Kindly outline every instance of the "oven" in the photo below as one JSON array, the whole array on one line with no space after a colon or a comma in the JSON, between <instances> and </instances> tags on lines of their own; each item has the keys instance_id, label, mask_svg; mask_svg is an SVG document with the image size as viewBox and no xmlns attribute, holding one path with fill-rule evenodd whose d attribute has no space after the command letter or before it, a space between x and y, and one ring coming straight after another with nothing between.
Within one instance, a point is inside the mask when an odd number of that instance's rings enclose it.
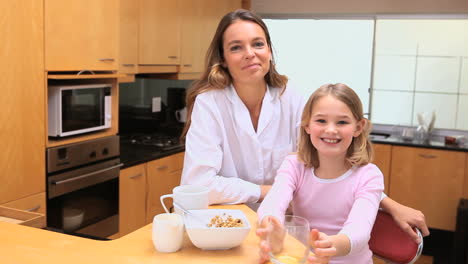
<instances>
[{"instance_id":1,"label":"oven","mask_svg":"<svg viewBox=\"0 0 468 264\"><path fill-rule=\"evenodd\" d=\"M47 149L47 229L74 235L99 239L104 239L118 232L119 218L119 173L121 165L120 160L120 147L118 135L62 146Z\"/></svg>"}]
</instances>

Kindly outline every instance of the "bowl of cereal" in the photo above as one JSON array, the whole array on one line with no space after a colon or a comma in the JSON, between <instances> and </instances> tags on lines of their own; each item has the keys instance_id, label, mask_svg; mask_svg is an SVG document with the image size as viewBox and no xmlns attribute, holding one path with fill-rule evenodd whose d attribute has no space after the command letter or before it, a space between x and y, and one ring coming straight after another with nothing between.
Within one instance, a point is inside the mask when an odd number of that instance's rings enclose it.
<instances>
[{"instance_id":1,"label":"bowl of cereal","mask_svg":"<svg viewBox=\"0 0 468 264\"><path fill-rule=\"evenodd\" d=\"M241 210L225 209L205 209L201 210L188 210L193 216L189 214L184 214L184 221L186 230L191 241L197 247L204 250L220 250L229 249L240 245L246 238L251 228L250 224L246 216Z\"/></svg>"}]
</instances>

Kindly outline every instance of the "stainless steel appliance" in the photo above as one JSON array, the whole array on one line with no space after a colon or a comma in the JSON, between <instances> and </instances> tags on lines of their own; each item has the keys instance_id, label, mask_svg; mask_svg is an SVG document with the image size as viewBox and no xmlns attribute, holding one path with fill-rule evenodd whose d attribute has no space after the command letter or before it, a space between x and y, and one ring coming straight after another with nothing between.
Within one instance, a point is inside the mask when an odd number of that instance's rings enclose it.
<instances>
[{"instance_id":1,"label":"stainless steel appliance","mask_svg":"<svg viewBox=\"0 0 468 264\"><path fill-rule=\"evenodd\" d=\"M63 137L105 129L111 127L111 84L87 84L85 85L50 85L48 91L48 135L51 137Z\"/></svg>"},{"instance_id":2,"label":"stainless steel appliance","mask_svg":"<svg viewBox=\"0 0 468 264\"><path fill-rule=\"evenodd\" d=\"M118 232L119 184L118 180L120 167L120 147L118 135L47 149L47 227L62 232L80 236L90 236L100 238L106 238Z\"/></svg>"},{"instance_id":3,"label":"stainless steel appliance","mask_svg":"<svg viewBox=\"0 0 468 264\"><path fill-rule=\"evenodd\" d=\"M156 150L167 151L180 148L184 146L184 145L177 136L171 136L160 133L133 133L133 134L122 136L121 141L124 144L128 144L146 146L150 146Z\"/></svg>"}]
</instances>

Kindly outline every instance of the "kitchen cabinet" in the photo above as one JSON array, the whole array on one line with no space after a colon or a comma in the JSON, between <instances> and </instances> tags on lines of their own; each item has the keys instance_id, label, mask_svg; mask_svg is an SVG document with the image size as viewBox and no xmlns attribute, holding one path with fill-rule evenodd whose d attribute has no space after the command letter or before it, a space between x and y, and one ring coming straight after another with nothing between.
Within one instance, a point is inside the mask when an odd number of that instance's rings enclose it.
<instances>
[{"instance_id":1,"label":"kitchen cabinet","mask_svg":"<svg viewBox=\"0 0 468 264\"><path fill-rule=\"evenodd\" d=\"M391 161L391 157L392 145L378 144L373 144L374 152L374 159L373 163L378 166L382 173L383 173L384 179L384 183L385 187L384 192L388 195L390 195L389 190L390 180L389 182L391 170L390 172Z\"/></svg>"},{"instance_id":2,"label":"kitchen cabinet","mask_svg":"<svg viewBox=\"0 0 468 264\"><path fill-rule=\"evenodd\" d=\"M122 73L134 74L137 72L138 56L138 30L139 8L139 0L120 0L120 4L119 27L120 30L119 35L119 72Z\"/></svg>"},{"instance_id":3,"label":"kitchen cabinet","mask_svg":"<svg viewBox=\"0 0 468 264\"><path fill-rule=\"evenodd\" d=\"M468 153L466 153L465 164L465 172L464 185L463 198L468 199Z\"/></svg>"},{"instance_id":4,"label":"kitchen cabinet","mask_svg":"<svg viewBox=\"0 0 468 264\"><path fill-rule=\"evenodd\" d=\"M166 157L162 159L155 160L147 163L147 200L146 223L151 223L155 214L165 213L160 201L160 196L172 193L172 189L180 184L181 175L183 166L184 152Z\"/></svg>"},{"instance_id":5,"label":"kitchen cabinet","mask_svg":"<svg viewBox=\"0 0 468 264\"><path fill-rule=\"evenodd\" d=\"M140 0L139 19L139 32L138 36L139 42L138 48L139 52L138 57L138 61L139 65L155 66L156 65L180 65L180 27L181 19L180 6L181 0L174 0L170 1L162 0Z\"/></svg>"},{"instance_id":6,"label":"kitchen cabinet","mask_svg":"<svg viewBox=\"0 0 468 264\"><path fill-rule=\"evenodd\" d=\"M47 71L79 71L83 70L100 71L106 71L117 70L118 66L118 30L119 2L115 0L72 0L68 1L56 0L44 0L45 19L45 67Z\"/></svg>"},{"instance_id":7,"label":"kitchen cabinet","mask_svg":"<svg viewBox=\"0 0 468 264\"><path fill-rule=\"evenodd\" d=\"M463 186L465 173L466 153L462 152L399 146L393 146L391 156L391 171L390 190L391 198L407 206L421 210L425 215L429 227L445 230L454 231L456 222L456 211L459 200L463 194Z\"/></svg>"},{"instance_id":8,"label":"kitchen cabinet","mask_svg":"<svg viewBox=\"0 0 468 264\"><path fill-rule=\"evenodd\" d=\"M159 199L161 195L172 193L172 189L180 184L180 181L183 165L184 152L162 158L121 170L119 180L119 190L120 194L119 199L119 232L117 236L123 236L147 224L152 222L154 215L164 212Z\"/></svg>"},{"instance_id":9,"label":"kitchen cabinet","mask_svg":"<svg viewBox=\"0 0 468 264\"><path fill-rule=\"evenodd\" d=\"M222 17L227 13L241 7L241 0L182 0L182 4L181 51L181 64L178 76L178 79L191 79L198 78L204 69L206 52L215 33L217 25Z\"/></svg>"},{"instance_id":10,"label":"kitchen cabinet","mask_svg":"<svg viewBox=\"0 0 468 264\"><path fill-rule=\"evenodd\" d=\"M0 53L2 57L0 85L3 89L0 98L0 104L2 108L0 112L0 144L2 148L0 155L0 204L18 200L45 191L45 90L44 57L43 1L26 0L22 1L0 1L0 30L3 36L0 46Z\"/></svg>"},{"instance_id":11,"label":"kitchen cabinet","mask_svg":"<svg viewBox=\"0 0 468 264\"><path fill-rule=\"evenodd\" d=\"M146 163L121 170L119 178L119 195L120 199L119 206L119 235L122 236L127 234L145 225L146 223Z\"/></svg>"},{"instance_id":12,"label":"kitchen cabinet","mask_svg":"<svg viewBox=\"0 0 468 264\"><path fill-rule=\"evenodd\" d=\"M5 207L13 208L29 212L33 212L38 213L45 215L46 213L46 195L45 191L40 193L36 194L23 198L3 204L1 205Z\"/></svg>"}]
</instances>

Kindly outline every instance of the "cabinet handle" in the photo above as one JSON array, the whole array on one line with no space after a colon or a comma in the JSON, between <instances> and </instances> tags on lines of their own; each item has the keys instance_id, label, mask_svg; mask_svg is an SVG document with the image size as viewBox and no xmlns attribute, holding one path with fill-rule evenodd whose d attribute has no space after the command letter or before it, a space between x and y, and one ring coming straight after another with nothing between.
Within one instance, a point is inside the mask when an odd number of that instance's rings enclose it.
<instances>
[{"instance_id":1,"label":"cabinet handle","mask_svg":"<svg viewBox=\"0 0 468 264\"><path fill-rule=\"evenodd\" d=\"M116 61L112 58L103 58L99 59L99 61L106 62L107 61L111 62Z\"/></svg>"},{"instance_id":2,"label":"cabinet handle","mask_svg":"<svg viewBox=\"0 0 468 264\"><path fill-rule=\"evenodd\" d=\"M42 206L38 205L35 207L24 210L29 212L36 211Z\"/></svg>"},{"instance_id":3,"label":"cabinet handle","mask_svg":"<svg viewBox=\"0 0 468 264\"><path fill-rule=\"evenodd\" d=\"M430 159L437 158L437 156L436 155L424 154L419 154L420 157Z\"/></svg>"},{"instance_id":4,"label":"cabinet handle","mask_svg":"<svg viewBox=\"0 0 468 264\"><path fill-rule=\"evenodd\" d=\"M134 179L142 176L144 174L140 173L129 177L130 179Z\"/></svg>"},{"instance_id":5,"label":"cabinet handle","mask_svg":"<svg viewBox=\"0 0 468 264\"><path fill-rule=\"evenodd\" d=\"M192 67L192 64L185 64L182 66L187 67Z\"/></svg>"},{"instance_id":6,"label":"cabinet handle","mask_svg":"<svg viewBox=\"0 0 468 264\"><path fill-rule=\"evenodd\" d=\"M176 59L178 57L176 56L168 56L168 58L172 59Z\"/></svg>"},{"instance_id":7,"label":"cabinet handle","mask_svg":"<svg viewBox=\"0 0 468 264\"><path fill-rule=\"evenodd\" d=\"M163 170L168 168L168 166L166 165L162 166L161 166L156 169L158 170Z\"/></svg>"},{"instance_id":8,"label":"cabinet handle","mask_svg":"<svg viewBox=\"0 0 468 264\"><path fill-rule=\"evenodd\" d=\"M127 67L132 67L136 65L134 64L122 64L122 66Z\"/></svg>"}]
</instances>

